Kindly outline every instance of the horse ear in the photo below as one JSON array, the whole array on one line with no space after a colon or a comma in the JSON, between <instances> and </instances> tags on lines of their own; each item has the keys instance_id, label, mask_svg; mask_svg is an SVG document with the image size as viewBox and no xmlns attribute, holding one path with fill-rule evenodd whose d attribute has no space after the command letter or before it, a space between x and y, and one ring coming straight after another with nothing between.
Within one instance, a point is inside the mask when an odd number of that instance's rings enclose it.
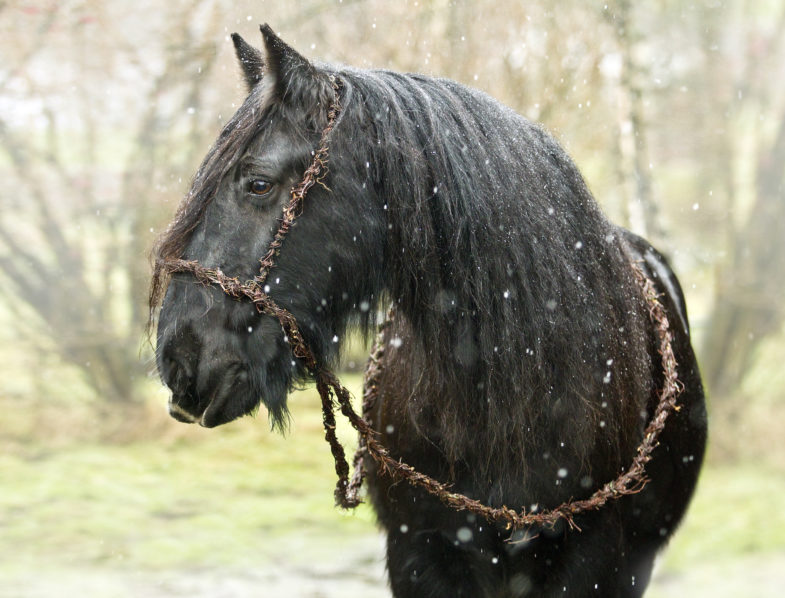
<instances>
[{"instance_id":1,"label":"horse ear","mask_svg":"<svg viewBox=\"0 0 785 598\"><path fill-rule=\"evenodd\" d=\"M306 84L315 77L315 70L309 61L284 42L281 38L276 35L267 23L260 27L266 48L268 74L272 74L275 78L278 91L282 98L293 94L297 94L304 82Z\"/></svg>"},{"instance_id":2,"label":"horse ear","mask_svg":"<svg viewBox=\"0 0 785 598\"><path fill-rule=\"evenodd\" d=\"M264 59L261 52L247 43L238 33L232 33L231 37L235 47L237 57L243 72L247 87L249 92L262 80L264 68Z\"/></svg>"}]
</instances>

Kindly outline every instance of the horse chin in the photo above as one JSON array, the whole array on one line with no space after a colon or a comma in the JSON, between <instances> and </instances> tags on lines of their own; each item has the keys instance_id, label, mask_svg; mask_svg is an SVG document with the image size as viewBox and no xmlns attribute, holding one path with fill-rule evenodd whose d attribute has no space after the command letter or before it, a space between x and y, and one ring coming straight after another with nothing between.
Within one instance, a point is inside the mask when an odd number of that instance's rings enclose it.
<instances>
[{"instance_id":1,"label":"horse chin","mask_svg":"<svg viewBox=\"0 0 785 598\"><path fill-rule=\"evenodd\" d=\"M229 423L244 416L256 414L262 404L267 408L273 427L281 430L285 428L288 414L286 403L286 382L268 379L267 382L271 384L260 387L246 384L242 381L234 386L233 392L217 396L209 403L200 417L191 420L206 428L212 428ZM178 418L169 410L173 417Z\"/></svg>"},{"instance_id":2,"label":"horse chin","mask_svg":"<svg viewBox=\"0 0 785 598\"><path fill-rule=\"evenodd\" d=\"M243 416L254 413L260 404L260 400L245 399L238 405L231 401L212 400L200 415L195 415L184 409L177 403L175 398L171 398L168 405L169 416L181 423L197 424L206 428L211 428L231 422Z\"/></svg>"},{"instance_id":3,"label":"horse chin","mask_svg":"<svg viewBox=\"0 0 785 598\"><path fill-rule=\"evenodd\" d=\"M198 422L200 426L207 428L213 428L223 424L229 423L253 411L258 403L256 400L249 409L235 407L233 403L221 402L213 400L207 407Z\"/></svg>"}]
</instances>

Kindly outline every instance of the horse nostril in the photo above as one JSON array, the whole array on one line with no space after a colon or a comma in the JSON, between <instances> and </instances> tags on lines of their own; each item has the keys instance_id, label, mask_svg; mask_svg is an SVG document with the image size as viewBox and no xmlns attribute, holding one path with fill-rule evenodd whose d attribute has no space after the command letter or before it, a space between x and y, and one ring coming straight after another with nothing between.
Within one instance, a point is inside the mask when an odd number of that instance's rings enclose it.
<instances>
[{"instance_id":1,"label":"horse nostril","mask_svg":"<svg viewBox=\"0 0 785 598\"><path fill-rule=\"evenodd\" d=\"M163 371L161 372L164 383L176 394L181 394L185 392L189 385L192 377L191 373L191 369L187 363L182 360L172 356L165 356L163 360Z\"/></svg>"},{"instance_id":2,"label":"horse nostril","mask_svg":"<svg viewBox=\"0 0 785 598\"><path fill-rule=\"evenodd\" d=\"M172 392L168 405L169 414L176 420L187 423L197 423L203 410L200 406L198 398L195 392L195 380L190 374L191 368L179 360L170 358L164 360L165 371L163 380Z\"/></svg>"},{"instance_id":3,"label":"horse nostril","mask_svg":"<svg viewBox=\"0 0 785 598\"><path fill-rule=\"evenodd\" d=\"M200 400L196 388L196 373L198 365L198 354L189 346L185 346L181 343L170 342L165 345L160 356L159 367L162 380L172 392L168 408L170 415L175 419L182 422L195 423L198 419L205 407Z\"/></svg>"}]
</instances>

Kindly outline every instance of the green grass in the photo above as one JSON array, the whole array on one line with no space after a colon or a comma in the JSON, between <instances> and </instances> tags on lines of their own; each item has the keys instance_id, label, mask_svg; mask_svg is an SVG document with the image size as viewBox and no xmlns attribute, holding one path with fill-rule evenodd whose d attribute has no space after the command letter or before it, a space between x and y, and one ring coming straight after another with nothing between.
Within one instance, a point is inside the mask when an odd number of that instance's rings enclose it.
<instances>
[{"instance_id":1,"label":"green grass","mask_svg":"<svg viewBox=\"0 0 785 598\"><path fill-rule=\"evenodd\" d=\"M171 568L244 563L280 551L282 545L298 545L297 537L307 533L311 540L328 538L338 531L341 539L374 532L373 516L366 505L349 514L333 507L334 470L329 449L322 437L318 398L312 390L292 395L293 426L285 438L270 431L263 417L246 419L212 431L159 420L160 436L121 444L96 443L50 446L44 438L30 439L31 443L0 455L3 489L0 495L0 573L34 567L42 561L54 565L96 564L101 563L146 568ZM344 427L339 431L350 455L355 443L352 432ZM313 556L299 551L297 558L307 559ZM357 390L359 379L354 375L351 385Z\"/></svg>"},{"instance_id":2,"label":"green grass","mask_svg":"<svg viewBox=\"0 0 785 598\"><path fill-rule=\"evenodd\" d=\"M0 455L0 587L40 576L42 563L59 580L125 573L188 576L200 571L258 570L260 563L274 572L278 566L302 572L317 571L327 557L335 560L365 558L379 562L383 553L376 542L373 555L358 555L378 533L367 505L349 514L333 507L334 470L330 451L323 439L318 397L312 389L292 395L293 426L285 438L269 431L265 416L249 418L210 431L177 423L165 417L162 391L151 403L151 415L128 425L150 427L126 442L69 441L50 433L6 442ZM707 578L717 579L740 562L785 558L785 512L779 507L785 491L785 470L764 464L738 463L707 466L686 520L662 558L657 575L666 580L700 571ZM99 428L104 424L86 410L62 419L75 437L80 429ZM15 419L23 429L36 429L22 419L33 416L27 410L5 410L0 420L0 431L13 427ZM355 444L354 433L345 425L338 431L350 454ZM678 596L666 588L655 580L651 596ZM351 389L359 396L359 376L347 376ZM116 595L99 589L88 592L95 596ZM383 581L373 583L383 592Z\"/></svg>"},{"instance_id":3,"label":"green grass","mask_svg":"<svg viewBox=\"0 0 785 598\"><path fill-rule=\"evenodd\" d=\"M664 568L671 570L687 569L698 563L715 562L760 554L781 552L785 557L785 511L781 508L782 498L785 494L785 471L750 463L731 465L708 465L702 475L696 494L685 520L664 555Z\"/></svg>"}]
</instances>

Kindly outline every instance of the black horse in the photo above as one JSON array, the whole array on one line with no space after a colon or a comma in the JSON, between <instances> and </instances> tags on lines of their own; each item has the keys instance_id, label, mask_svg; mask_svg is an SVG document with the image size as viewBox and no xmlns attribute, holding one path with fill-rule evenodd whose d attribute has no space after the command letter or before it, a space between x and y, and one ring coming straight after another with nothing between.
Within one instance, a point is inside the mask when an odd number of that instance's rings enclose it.
<instances>
[{"instance_id":1,"label":"black horse","mask_svg":"<svg viewBox=\"0 0 785 598\"><path fill-rule=\"evenodd\" d=\"M696 484L707 436L703 389L691 345L684 300L678 281L663 257L645 241L606 221L573 162L546 132L484 94L446 79L310 63L263 25L263 53L232 36L250 93L205 158L175 219L155 248L151 311L160 303L156 359L162 379L173 391L169 410L174 418L216 427L265 405L276 428L287 424L286 393L309 374L275 319L259 313L252 303L232 300L214 286L197 284L190 273L167 274L166 260L190 259L243 280L252 279L279 225L280 212L311 161L336 93L343 108L329 137L329 174L311 189L265 283L265 293L293 315L319 364L333 363L350 325L373 331L377 315L392 305L394 317L387 326L376 401L365 413L392 456L486 504L535 511L587 496L631 465L664 379L648 303L634 274L634 263L654 282L670 320L682 393L645 471L650 481L642 491L575 517L576 529L562 523L511 530L478 516L449 508L422 490L383 474L366 458L371 498L387 537L387 563L395 597L641 596L649 580L653 559L680 522Z\"/></svg>"}]
</instances>

